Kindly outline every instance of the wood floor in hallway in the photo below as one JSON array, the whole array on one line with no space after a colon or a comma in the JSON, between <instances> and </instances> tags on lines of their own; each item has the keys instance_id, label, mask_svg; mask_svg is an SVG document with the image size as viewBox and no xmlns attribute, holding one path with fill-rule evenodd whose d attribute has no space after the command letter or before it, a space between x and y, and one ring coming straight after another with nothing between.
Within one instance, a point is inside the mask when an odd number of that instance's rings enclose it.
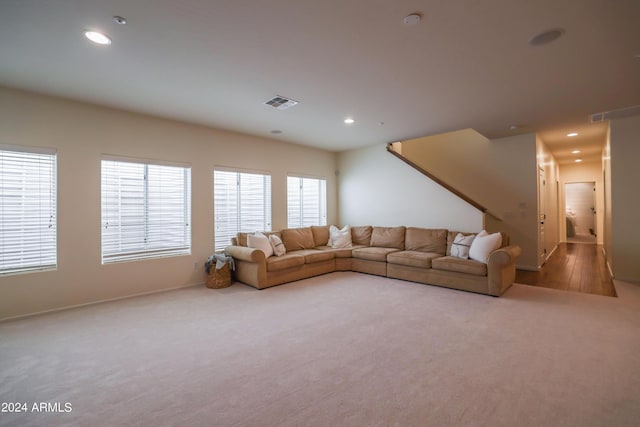
<instances>
[{"instance_id":1,"label":"wood floor in hallway","mask_svg":"<svg viewBox=\"0 0 640 427\"><path fill-rule=\"evenodd\" d=\"M536 272L521 270L517 270L516 277L517 283L569 291L581 292L613 297L617 296L612 279L607 268L601 246L593 244L567 243L561 243L544 265L540 271Z\"/></svg>"}]
</instances>

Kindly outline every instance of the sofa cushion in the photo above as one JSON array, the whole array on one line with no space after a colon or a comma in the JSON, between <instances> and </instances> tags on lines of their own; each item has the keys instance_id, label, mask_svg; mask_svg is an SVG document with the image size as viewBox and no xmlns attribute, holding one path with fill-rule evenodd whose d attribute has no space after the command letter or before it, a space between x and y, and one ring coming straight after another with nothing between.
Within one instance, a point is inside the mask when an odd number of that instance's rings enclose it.
<instances>
[{"instance_id":1,"label":"sofa cushion","mask_svg":"<svg viewBox=\"0 0 640 427\"><path fill-rule=\"evenodd\" d=\"M374 247L404 249L405 231L405 226L399 226L397 227L373 227L370 244L370 246Z\"/></svg>"},{"instance_id":2,"label":"sofa cushion","mask_svg":"<svg viewBox=\"0 0 640 427\"><path fill-rule=\"evenodd\" d=\"M354 245L350 248L333 248L329 246L321 246L314 248L316 249L329 252L334 253L335 258L352 258L352 249L362 248L366 246L362 245Z\"/></svg>"},{"instance_id":3,"label":"sofa cushion","mask_svg":"<svg viewBox=\"0 0 640 427\"><path fill-rule=\"evenodd\" d=\"M370 242L373 228L372 226L351 226L352 244L355 245L359 245L370 246Z\"/></svg>"},{"instance_id":4,"label":"sofa cushion","mask_svg":"<svg viewBox=\"0 0 640 427\"><path fill-rule=\"evenodd\" d=\"M364 248L354 249L352 253L353 258L366 259L366 260L379 261L386 262L387 255L394 252L398 252L399 250L395 248L371 247L362 247Z\"/></svg>"},{"instance_id":5,"label":"sofa cushion","mask_svg":"<svg viewBox=\"0 0 640 427\"><path fill-rule=\"evenodd\" d=\"M412 251L407 250L387 254L387 262L393 264L403 265L424 268L431 268L433 259L441 257L443 255L436 253L418 251Z\"/></svg>"},{"instance_id":6,"label":"sofa cushion","mask_svg":"<svg viewBox=\"0 0 640 427\"><path fill-rule=\"evenodd\" d=\"M308 250L300 250L293 253L304 256L305 264L310 264L316 262L326 261L331 260L335 258L335 254L332 252L315 249Z\"/></svg>"},{"instance_id":7,"label":"sofa cushion","mask_svg":"<svg viewBox=\"0 0 640 427\"><path fill-rule=\"evenodd\" d=\"M297 266L301 266L305 264L305 259L303 255L294 253L288 253L284 255L279 257L271 257L266 260L266 265L267 271L278 271Z\"/></svg>"},{"instance_id":8,"label":"sofa cushion","mask_svg":"<svg viewBox=\"0 0 640 427\"><path fill-rule=\"evenodd\" d=\"M487 265L478 261L448 256L444 257L436 258L432 260L432 269L464 273L479 276L487 276Z\"/></svg>"},{"instance_id":9,"label":"sofa cushion","mask_svg":"<svg viewBox=\"0 0 640 427\"><path fill-rule=\"evenodd\" d=\"M312 249L316 246L314 242L313 234L310 227L306 227L300 228L285 229L281 231L281 237L287 252L305 249Z\"/></svg>"},{"instance_id":10,"label":"sofa cushion","mask_svg":"<svg viewBox=\"0 0 640 427\"><path fill-rule=\"evenodd\" d=\"M314 246L324 246L328 244L329 236L329 226L311 226L312 233L314 242Z\"/></svg>"},{"instance_id":11,"label":"sofa cushion","mask_svg":"<svg viewBox=\"0 0 640 427\"><path fill-rule=\"evenodd\" d=\"M413 251L436 253L443 256L446 254L447 244L447 230L443 229L430 229L413 227L409 227L406 229L405 242L405 249Z\"/></svg>"}]
</instances>

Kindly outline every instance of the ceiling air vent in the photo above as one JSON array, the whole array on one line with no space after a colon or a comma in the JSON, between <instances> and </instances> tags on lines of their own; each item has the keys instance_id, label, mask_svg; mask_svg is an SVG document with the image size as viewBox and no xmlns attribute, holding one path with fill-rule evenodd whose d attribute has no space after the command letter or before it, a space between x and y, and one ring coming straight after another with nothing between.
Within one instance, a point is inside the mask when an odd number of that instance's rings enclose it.
<instances>
[{"instance_id":1,"label":"ceiling air vent","mask_svg":"<svg viewBox=\"0 0 640 427\"><path fill-rule=\"evenodd\" d=\"M296 105L300 102L293 100L278 95L271 99L263 103L279 110L284 110Z\"/></svg>"},{"instance_id":2,"label":"ceiling air vent","mask_svg":"<svg viewBox=\"0 0 640 427\"><path fill-rule=\"evenodd\" d=\"M595 123L604 121L614 119L633 116L640 115L640 105L633 106L610 111L591 114L589 117L591 123Z\"/></svg>"}]
</instances>

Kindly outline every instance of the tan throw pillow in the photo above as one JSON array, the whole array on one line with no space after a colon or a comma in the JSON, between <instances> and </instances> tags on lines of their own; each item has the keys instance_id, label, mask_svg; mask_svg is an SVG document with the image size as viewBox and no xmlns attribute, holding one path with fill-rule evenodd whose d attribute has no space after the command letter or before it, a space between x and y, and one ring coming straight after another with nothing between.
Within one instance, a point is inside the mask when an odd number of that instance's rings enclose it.
<instances>
[{"instance_id":1,"label":"tan throw pillow","mask_svg":"<svg viewBox=\"0 0 640 427\"><path fill-rule=\"evenodd\" d=\"M469 259L469 251L472 243L476 236L475 234L467 235L463 235L462 233L458 233L454 240L452 244L451 251L451 256L465 259Z\"/></svg>"},{"instance_id":2,"label":"tan throw pillow","mask_svg":"<svg viewBox=\"0 0 640 427\"><path fill-rule=\"evenodd\" d=\"M405 229L404 225L397 227L374 227L372 233L370 247L382 247L389 248L404 249Z\"/></svg>"},{"instance_id":3,"label":"tan throw pillow","mask_svg":"<svg viewBox=\"0 0 640 427\"><path fill-rule=\"evenodd\" d=\"M502 238L500 233L489 234L484 230L476 236L471 245L469 252L469 258L486 264L490 254L501 247Z\"/></svg>"},{"instance_id":4,"label":"tan throw pillow","mask_svg":"<svg viewBox=\"0 0 640 427\"><path fill-rule=\"evenodd\" d=\"M270 257L273 253L273 249L268 237L259 231L254 234L247 234L247 246L250 248L255 248L260 250L264 252L266 258Z\"/></svg>"},{"instance_id":5,"label":"tan throw pillow","mask_svg":"<svg viewBox=\"0 0 640 427\"><path fill-rule=\"evenodd\" d=\"M274 255L280 257L278 256L282 256L286 254L286 249L281 239L277 235L273 234L269 236L269 241L272 247Z\"/></svg>"},{"instance_id":6,"label":"tan throw pillow","mask_svg":"<svg viewBox=\"0 0 640 427\"><path fill-rule=\"evenodd\" d=\"M329 241L331 248L352 248L351 228L347 225L340 229L332 225L329 230L330 236Z\"/></svg>"},{"instance_id":7,"label":"tan throw pillow","mask_svg":"<svg viewBox=\"0 0 640 427\"><path fill-rule=\"evenodd\" d=\"M315 246L312 232L310 227L301 228L285 229L281 231L282 241L283 242L287 252L305 249L313 249Z\"/></svg>"},{"instance_id":8,"label":"tan throw pillow","mask_svg":"<svg viewBox=\"0 0 640 427\"><path fill-rule=\"evenodd\" d=\"M314 241L314 246L325 246L329 244L329 226L311 226L311 229Z\"/></svg>"},{"instance_id":9,"label":"tan throw pillow","mask_svg":"<svg viewBox=\"0 0 640 427\"><path fill-rule=\"evenodd\" d=\"M371 237L373 228L372 226L351 226L352 242L353 245L361 245L370 246Z\"/></svg>"},{"instance_id":10,"label":"tan throw pillow","mask_svg":"<svg viewBox=\"0 0 640 427\"><path fill-rule=\"evenodd\" d=\"M435 253L445 255L447 247L447 230L443 229L433 229L414 227L407 227L405 237L405 250Z\"/></svg>"}]
</instances>

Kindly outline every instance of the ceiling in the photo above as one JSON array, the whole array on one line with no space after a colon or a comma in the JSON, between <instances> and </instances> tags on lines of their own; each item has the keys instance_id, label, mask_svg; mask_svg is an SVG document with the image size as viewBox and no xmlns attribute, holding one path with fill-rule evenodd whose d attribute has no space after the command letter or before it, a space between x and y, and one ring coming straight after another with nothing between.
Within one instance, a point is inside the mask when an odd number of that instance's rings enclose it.
<instances>
[{"instance_id":1,"label":"ceiling","mask_svg":"<svg viewBox=\"0 0 640 427\"><path fill-rule=\"evenodd\" d=\"M555 152L596 141L598 159L607 125L590 125L587 115L640 104L640 1L636 0L421 0L231 0L0 0L0 85L14 87L336 151L470 128L490 138L537 131ZM564 28L564 35L551 44L530 47L528 41L539 32L554 28ZM109 47L94 45L82 36L85 29L104 30L114 41ZM285 111L262 104L278 94L301 102ZM423 18L417 25L405 26L402 18L417 11ZM113 21L114 14L127 18L126 26ZM342 122L348 115L356 120L351 126ZM574 139L565 137L570 130L581 133Z\"/></svg>"}]
</instances>

